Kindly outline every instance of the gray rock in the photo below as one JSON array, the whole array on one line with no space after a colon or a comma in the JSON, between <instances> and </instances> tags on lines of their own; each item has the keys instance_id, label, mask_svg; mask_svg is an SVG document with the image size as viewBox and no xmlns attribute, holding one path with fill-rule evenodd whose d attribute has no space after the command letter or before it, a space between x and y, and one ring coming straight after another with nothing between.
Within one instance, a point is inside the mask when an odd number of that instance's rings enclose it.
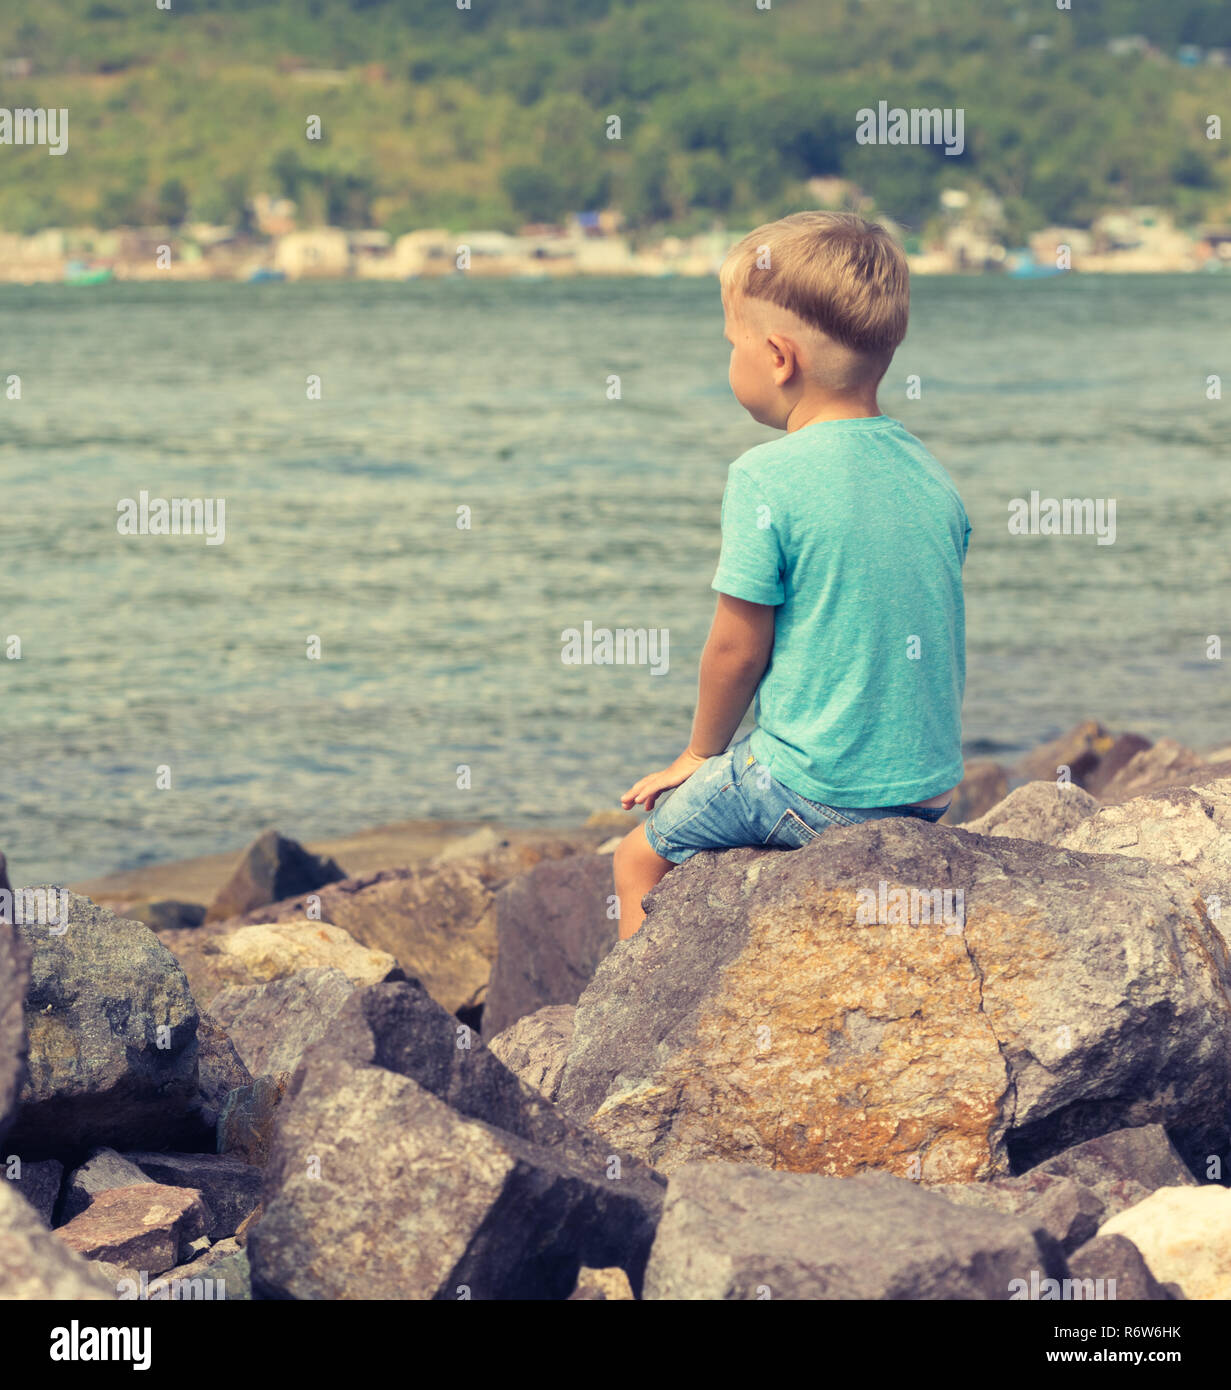
<instances>
[{"instance_id":1,"label":"gray rock","mask_svg":"<svg viewBox=\"0 0 1231 1390\"><path fill-rule=\"evenodd\" d=\"M63 1164L56 1160L26 1161L19 1159L15 1165L11 1154L7 1159L0 1161L0 1178L6 1178L47 1224L51 1224L59 1195L64 1173Z\"/></svg>"},{"instance_id":2,"label":"gray rock","mask_svg":"<svg viewBox=\"0 0 1231 1390\"><path fill-rule=\"evenodd\" d=\"M24 1016L29 1044L29 1075L10 1142L17 1152L62 1154L99 1145L168 1144L197 1138L191 1115L197 1092L197 1012L185 978L173 956L146 926L117 916L76 894L70 894L67 928L25 923L16 928L33 954Z\"/></svg>"},{"instance_id":3,"label":"gray rock","mask_svg":"<svg viewBox=\"0 0 1231 1390\"><path fill-rule=\"evenodd\" d=\"M207 909L202 905L172 900L157 900L143 899L126 905L123 916L140 922L156 931L196 928L204 922Z\"/></svg>"},{"instance_id":4,"label":"gray rock","mask_svg":"<svg viewBox=\"0 0 1231 1390\"><path fill-rule=\"evenodd\" d=\"M29 952L10 923L0 920L0 1140L4 1139L15 1117L17 1101L27 1076L26 1063L27 1050L24 1020L24 1003L29 971ZM7 914L0 911L1 920Z\"/></svg>"},{"instance_id":5,"label":"gray rock","mask_svg":"<svg viewBox=\"0 0 1231 1390\"><path fill-rule=\"evenodd\" d=\"M207 921L225 920L294 896L307 893L345 878L345 872L330 858L314 855L297 842L271 829L263 833L245 850L229 880L219 892L205 917Z\"/></svg>"},{"instance_id":6,"label":"gray rock","mask_svg":"<svg viewBox=\"0 0 1231 1390\"><path fill-rule=\"evenodd\" d=\"M227 1154L129 1152L123 1156L155 1182L175 1187L194 1189L201 1193L209 1210L211 1219L206 1232L210 1241L217 1242L234 1235L241 1223L261 1202L262 1169Z\"/></svg>"},{"instance_id":7,"label":"gray rock","mask_svg":"<svg viewBox=\"0 0 1231 1390\"><path fill-rule=\"evenodd\" d=\"M506 1028L488 1043L489 1050L524 1083L550 1101L556 1101L565 1062L572 1039L575 1005L553 1005L541 1009Z\"/></svg>"},{"instance_id":8,"label":"gray rock","mask_svg":"<svg viewBox=\"0 0 1231 1390\"><path fill-rule=\"evenodd\" d=\"M1090 854L1116 854L1137 858L1181 871L1205 901L1210 921L1221 931L1225 940L1231 935L1231 776L1192 787L1177 786L1155 791L1117 804L1105 806L1056 842L1066 847Z\"/></svg>"},{"instance_id":9,"label":"gray rock","mask_svg":"<svg viewBox=\"0 0 1231 1390\"><path fill-rule=\"evenodd\" d=\"M1024 1171L1063 1149L1112 1129L1155 1122L1166 1124L1182 1154L1225 1153L1231 1101L1231 1004L1226 947L1195 907L1184 875L1121 857L1083 855L1038 844L891 818L833 830L796 852L743 849L697 855L665 878L650 897L646 924L605 959L579 1002L558 1104L620 1149L647 1159L667 1173L690 1159L721 1159L844 1176L876 1168L932 1182L974 1181Z\"/></svg>"},{"instance_id":10,"label":"gray rock","mask_svg":"<svg viewBox=\"0 0 1231 1390\"><path fill-rule=\"evenodd\" d=\"M602 959L618 939L618 922L611 914L615 896L611 855L579 854L560 860L543 862L502 889L496 899L498 948L483 1015L483 1035L489 1039L544 1006L575 1004Z\"/></svg>"},{"instance_id":11,"label":"gray rock","mask_svg":"<svg viewBox=\"0 0 1231 1390\"><path fill-rule=\"evenodd\" d=\"M1017 1221L992 1211L960 1208L906 1180L881 1173L843 1179L722 1163L689 1163L673 1172L646 1274L643 1298L661 1300L1009 1300L1017 1279L1029 1280L1032 1269L1044 1277L1064 1277L1064 1258Z\"/></svg>"},{"instance_id":12,"label":"gray rock","mask_svg":"<svg viewBox=\"0 0 1231 1390\"><path fill-rule=\"evenodd\" d=\"M257 1296L287 1298L459 1298L513 1298L568 1298L582 1263L595 1267L621 1266L638 1286L661 1201L661 1184L643 1167L576 1129L507 1071L470 1030L439 1008L417 983L372 986L353 995L326 1037L307 1052L288 1089L268 1170L264 1216L248 1237Z\"/></svg>"},{"instance_id":13,"label":"gray rock","mask_svg":"<svg viewBox=\"0 0 1231 1390\"><path fill-rule=\"evenodd\" d=\"M1152 1124L1135 1128L1121 1129L1095 1138L1051 1156L1035 1170L1073 1179L1096 1194L1105 1207L1104 1222L1135 1205L1162 1187L1199 1186L1161 1125Z\"/></svg>"},{"instance_id":14,"label":"gray rock","mask_svg":"<svg viewBox=\"0 0 1231 1390\"><path fill-rule=\"evenodd\" d=\"M217 1242L193 1262L169 1270L165 1275L147 1284L144 1291L137 1291L129 1296L155 1301L250 1301L252 1297L250 1269L247 1252L232 1239Z\"/></svg>"},{"instance_id":15,"label":"gray rock","mask_svg":"<svg viewBox=\"0 0 1231 1390\"><path fill-rule=\"evenodd\" d=\"M115 1291L106 1276L64 1245L9 1182L0 1181L0 1300L104 1301L114 1299Z\"/></svg>"},{"instance_id":16,"label":"gray rock","mask_svg":"<svg viewBox=\"0 0 1231 1390\"><path fill-rule=\"evenodd\" d=\"M1113 750L1115 740L1098 720L1087 720L1053 740L1037 747L1021 759L1013 769L1015 777L1022 781L1037 780L1056 781L1061 768L1068 768L1071 781L1080 787L1085 787L1087 778L1095 772L1101 759Z\"/></svg>"},{"instance_id":17,"label":"gray rock","mask_svg":"<svg viewBox=\"0 0 1231 1390\"><path fill-rule=\"evenodd\" d=\"M339 969L307 969L287 978L249 987L224 989L211 1003L211 1012L225 1030L251 1076L292 1072L307 1048L322 1037L356 987Z\"/></svg>"},{"instance_id":18,"label":"gray rock","mask_svg":"<svg viewBox=\"0 0 1231 1390\"><path fill-rule=\"evenodd\" d=\"M991 1179L987 1182L936 1186L929 1190L961 1206L989 1209L1014 1217L1034 1231L1043 1233L1057 1243L1067 1255L1095 1236L1105 1214L1104 1203L1094 1192L1074 1180L1036 1169L1020 1177Z\"/></svg>"},{"instance_id":19,"label":"gray rock","mask_svg":"<svg viewBox=\"0 0 1231 1390\"><path fill-rule=\"evenodd\" d=\"M113 1149L103 1148L93 1153L87 1161L71 1173L63 1187L62 1201L55 1219L57 1225L67 1223L87 1210L96 1196L102 1192L125 1186L140 1186L149 1182L149 1177L138 1167Z\"/></svg>"},{"instance_id":20,"label":"gray rock","mask_svg":"<svg viewBox=\"0 0 1231 1390\"><path fill-rule=\"evenodd\" d=\"M1100 808L1096 798L1074 784L1034 781L1016 789L984 815L964 825L970 833L987 834L1057 844L1062 837Z\"/></svg>"},{"instance_id":21,"label":"gray rock","mask_svg":"<svg viewBox=\"0 0 1231 1390\"><path fill-rule=\"evenodd\" d=\"M258 1076L250 1086L241 1087L230 1093L219 1116L216 1136L217 1152L231 1155L249 1164L264 1166L268 1159L273 1142L278 1110L284 1097L289 1077L287 1073Z\"/></svg>"},{"instance_id":22,"label":"gray rock","mask_svg":"<svg viewBox=\"0 0 1231 1390\"><path fill-rule=\"evenodd\" d=\"M1127 1237L1113 1234L1094 1238L1069 1257L1070 1273L1072 1278L1083 1282L1083 1299L1098 1297L1100 1280L1104 1298L1114 1298L1118 1301L1165 1301L1182 1300L1185 1296L1176 1284L1162 1285L1155 1279L1138 1249Z\"/></svg>"},{"instance_id":23,"label":"gray rock","mask_svg":"<svg viewBox=\"0 0 1231 1390\"><path fill-rule=\"evenodd\" d=\"M228 1095L238 1088L251 1085L254 1078L244 1065L224 1028L211 1014L201 1012L198 1026L198 1091L196 1110L205 1128L215 1131L220 1113Z\"/></svg>"},{"instance_id":24,"label":"gray rock","mask_svg":"<svg viewBox=\"0 0 1231 1390\"><path fill-rule=\"evenodd\" d=\"M1099 760L1097 765L1087 777L1085 783L1086 790L1096 797L1101 798L1104 791L1112 781L1127 765L1133 757L1151 747L1151 741L1143 736L1131 733L1123 733L1116 737L1111 747Z\"/></svg>"},{"instance_id":25,"label":"gray rock","mask_svg":"<svg viewBox=\"0 0 1231 1390\"><path fill-rule=\"evenodd\" d=\"M1112 803L1130 799L1161 788L1178 785L1192 775L1201 772L1209 766L1201 756L1170 738L1163 738L1150 747L1134 754L1117 773L1102 785L1099 795L1104 802Z\"/></svg>"}]
</instances>

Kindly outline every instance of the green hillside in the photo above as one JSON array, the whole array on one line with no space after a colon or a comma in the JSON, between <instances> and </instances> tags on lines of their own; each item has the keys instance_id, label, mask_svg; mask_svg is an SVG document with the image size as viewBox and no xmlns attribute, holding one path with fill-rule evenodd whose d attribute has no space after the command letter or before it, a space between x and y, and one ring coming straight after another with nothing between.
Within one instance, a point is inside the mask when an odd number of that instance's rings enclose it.
<instances>
[{"instance_id":1,"label":"green hillside","mask_svg":"<svg viewBox=\"0 0 1231 1390\"><path fill-rule=\"evenodd\" d=\"M777 0L765 11L752 0L478 0L464 11L452 0L172 0L168 11L149 0L42 0L0 14L0 106L67 107L70 150L60 159L37 148L0 147L0 228L28 232L46 226L239 221L250 196L263 191L295 198L301 221L383 226L396 233L420 226L508 228L602 205L620 208L633 227L699 230L719 219L737 227L800 205L806 178L835 174L855 181L883 210L917 232L934 216L941 187L986 188L1002 198L1013 238L1050 222L1085 223L1107 204L1161 204L1187 222L1229 213L1231 169L1227 140L1206 139L1207 116L1231 117L1231 68L1177 61L1181 44L1231 49L1231 7L1222 0L1074 0L1072 12L1035 0ZM933 147L857 145L855 111L883 100L895 106L963 107L967 149L956 159ZM1108 39L1143 34L1159 52L1108 52ZM319 115L324 138L307 140L305 121ZM607 139L608 117L620 117L621 139Z\"/></svg>"}]
</instances>

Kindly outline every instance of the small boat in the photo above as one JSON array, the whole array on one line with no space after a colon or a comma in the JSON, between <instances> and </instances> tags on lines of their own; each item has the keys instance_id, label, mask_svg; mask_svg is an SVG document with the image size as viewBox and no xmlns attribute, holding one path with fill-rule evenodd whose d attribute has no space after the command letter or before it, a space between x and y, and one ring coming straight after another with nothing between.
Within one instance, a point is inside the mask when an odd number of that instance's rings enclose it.
<instances>
[{"instance_id":1,"label":"small boat","mask_svg":"<svg viewBox=\"0 0 1231 1390\"><path fill-rule=\"evenodd\" d=\"M1006 260L1007 274L1010 278L1023 279L1049 278L1068 273L1064 268L1036 261L1031 251L1027 248L1020 248L1010 252Z\"/></svg>"},{"instance_id":2,"label":"small boat","mask_svg":"<svg viewBox=\"0 0 1231 1390\"><path fill-rule=\"evenodd\" d=\"M65 265L64 284L72 286L86 286L107 283L114 278L111 268L90 266L81 261L70 261Z\"/></svg>"},{"instance_id":3,"label":"small boat","mask_svg":"<svg viewBox=\"0 0 1231 1390\"><path fill-rule=\"evenodd\" d=\"M283 282L286 278L285 271L266 268L256 268L247 277L248 284Z\"/></svg>"}]
</instances>

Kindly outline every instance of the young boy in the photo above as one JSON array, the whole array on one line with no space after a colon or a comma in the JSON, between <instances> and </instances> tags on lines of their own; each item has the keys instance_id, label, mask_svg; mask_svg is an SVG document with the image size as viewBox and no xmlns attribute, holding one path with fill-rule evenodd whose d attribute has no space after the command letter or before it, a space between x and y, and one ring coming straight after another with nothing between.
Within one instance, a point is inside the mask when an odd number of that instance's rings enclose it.
<instances>
[{"instance_id":1,"label":"young boy","mask_svg":"<svg viewBox=\"0 0 1231 1390\"><path fill-rule=\"evenodd\" d=\"M634 935L644 918L642 898L671 868L699 851L753 844L799 849L831 827L894 815L939 821L963 775L959 711L966 681L962 567L971 529L961 497L944 469L900 423L880 413L876 389L908 327L909 279L904 254L884 229L853 214L808 211L759 227L732 249L721 270L721 283L732 393L753 418L787 434L746 452L730 466L723 501L715 618L701 659L698 701L689 746L668 768L640 779L621 798L625 810L639 804L652 814L623 840L614 854L622 940ZM754 693L756 728L728 749Z\"/></svg>"}]
</instances>

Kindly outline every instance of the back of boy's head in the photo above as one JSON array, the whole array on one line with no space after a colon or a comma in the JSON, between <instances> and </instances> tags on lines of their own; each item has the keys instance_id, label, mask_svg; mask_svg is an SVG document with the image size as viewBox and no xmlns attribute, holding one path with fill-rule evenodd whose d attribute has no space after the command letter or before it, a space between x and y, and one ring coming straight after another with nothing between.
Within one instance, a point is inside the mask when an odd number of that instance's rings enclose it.
<instances>
[{"instance_id":1,"label":"back of boy's head","mask_svg":"<svg viewBox=\"0 0 1231 1390\"><path fill-rule=\"evenodd\" d=\"M867 368L867 377L880 380L906 333L909 311L909 272L904 252L886 229L853 213L811 211L796 213L756 228L731 249L720 271L723 299L738 311L740 300L759 300L780 306L848 351Z\"/></svg>"}]
</instances>

